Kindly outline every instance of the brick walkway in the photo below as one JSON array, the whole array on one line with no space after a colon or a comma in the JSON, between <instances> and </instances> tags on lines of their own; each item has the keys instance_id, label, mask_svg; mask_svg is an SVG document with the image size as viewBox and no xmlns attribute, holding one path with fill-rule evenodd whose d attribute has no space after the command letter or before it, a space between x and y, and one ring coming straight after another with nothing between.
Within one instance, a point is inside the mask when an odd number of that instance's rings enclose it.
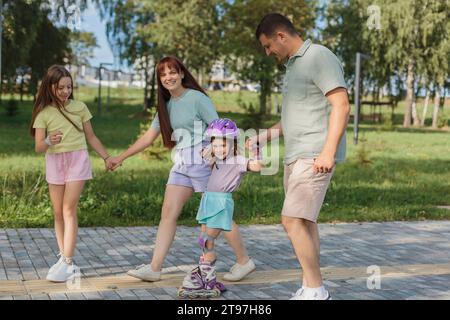
<instances>
[{"instance_id":1,"label":"brick walkway","mask_svg":"<svg viewBox=\"0 0 450 320\"><path fill-rule=\"evenodd\" d=\"M156 233L156 227L137 227L133 228L81 228L75 259L83 274L79 289L69 289L66 284L53 284L44 280L49 267L56 261L57 247L52 229L0 229L0 299L176 299L176 292L186 271L190 270L198 260L199 249L195 246L199 228L179 227L174 243L166 260L162 281L154 283L142 282L125 275L126 271L135 266L149 261ZM450 299L450 221L428 221L424 222L406 222L320 225L321 243L321 261L325 284L335 300L346 299ZM219 299L287 299L298 289L300 276L299 266L285 233L280 225L263 226L256 225L241 227L245 243L257 266L257 271L241 283L227 285L228 291ZM232 252L222 237L217 241L219 278L230 268L234 260ZM373 265L379 266L381 273L381 289L368 289L367 282L369 275L367 268Z\"/></svg>"}]
</instances>

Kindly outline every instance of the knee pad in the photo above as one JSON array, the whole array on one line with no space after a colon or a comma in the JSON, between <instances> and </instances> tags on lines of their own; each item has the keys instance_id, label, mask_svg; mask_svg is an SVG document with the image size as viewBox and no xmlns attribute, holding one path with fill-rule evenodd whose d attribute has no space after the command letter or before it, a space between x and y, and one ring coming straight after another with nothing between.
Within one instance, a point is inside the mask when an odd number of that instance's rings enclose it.
<instances>
[{"instance_id":1,"label":"knee pad","mask_svg":"<svg viewBox=\"0 0 450 320\"><path fill-rule=\"evenodd\" d=\"M214 242L216 238L213 237L208 235L207 233L202 232L198 240L198 242L203 251L203 253L214 252ZM207 248L207 244L208 242L212 244L213 247L211 249Z\"/></svg>"}]
</instances>

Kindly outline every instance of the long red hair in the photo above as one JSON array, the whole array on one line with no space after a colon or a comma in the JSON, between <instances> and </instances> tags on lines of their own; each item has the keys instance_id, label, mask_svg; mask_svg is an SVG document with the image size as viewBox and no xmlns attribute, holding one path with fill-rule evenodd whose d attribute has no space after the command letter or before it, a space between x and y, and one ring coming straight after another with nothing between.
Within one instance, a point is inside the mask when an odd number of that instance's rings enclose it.
<instances>
[{"instance_id":1,"label":"long red hair","mask_svg":"<svg viewBox=\"0 0 450 320\"><path fill-rule=\"evenodd\" d=\"M29 130L31 135L34 137L36 131L33 127L34 122L38 114L46 107L50 105L55 106L58 110L78 131L82 132L84 130L78 127L63 111L70 113L65 107L62 101L56 97L56 91L54 86L57 86L60 80L64 77L70 77L72 84L72 92L68 99L74 99L73 92L73 81L72 77L70 73L64 66L58 65L52 65L48 70L42 81L38 91L37 97L33 109L32 114L32 118Z\"/></svg>"},{"instance_id":2,"label":"long red hair","mask_svg":"<svg viewBox=\"0 0 450 320\"><path fill-rule=\"evenodd\" d=\"M170 69L176 70L178 74L183 73L184 77L182 80L182 87L199 91L206 95L207 95L203 88L198 83L192 75L180 60L173 56L168 56L161 59L158 63L156 68L157 72L158 94L158 99L157 108L160 126L160 130L163 140L164 145L171 150L176 144L171 138L173 131L170 122L170 118L167 109L167 104L171 97L170 92L162 85L161 78L161 74L164 70L166 66Z\"/></svg>"}]
</instances>

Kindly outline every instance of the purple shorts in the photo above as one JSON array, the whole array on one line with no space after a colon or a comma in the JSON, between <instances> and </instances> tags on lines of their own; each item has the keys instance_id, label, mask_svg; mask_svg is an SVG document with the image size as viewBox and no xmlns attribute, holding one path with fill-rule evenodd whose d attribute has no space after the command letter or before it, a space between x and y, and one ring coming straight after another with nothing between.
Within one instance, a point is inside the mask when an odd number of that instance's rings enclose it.
<instances>
[{"instance_id":1,"label":"purple shorts","mask_svg":"<svg viewBox=\"0 0 450 320\"><path fill-rule=\"evenodd\" d=\"M68 182L75 181L88 180L92 179L92 170L90 161L88 151L85 149L76 151L53 154L46 154L45 158L46 160L46 179L49 184L62 185Z\"/></svg>"},{"instance_id":2,"label":"purple shorts","mask_svg":"<svg viewBox=\"0 0 450 320\"><path fill-rule=\"evenodd\" d=\"M195 146L177 150L175 151L175 155L173 160L175 163L170 172L167 185L179 185L193 188L195 192L204 192L211 174L211 168L208 162L203 159L200 154L203 146L207 143L204 143Z\"/></svg>"}]
</instances>

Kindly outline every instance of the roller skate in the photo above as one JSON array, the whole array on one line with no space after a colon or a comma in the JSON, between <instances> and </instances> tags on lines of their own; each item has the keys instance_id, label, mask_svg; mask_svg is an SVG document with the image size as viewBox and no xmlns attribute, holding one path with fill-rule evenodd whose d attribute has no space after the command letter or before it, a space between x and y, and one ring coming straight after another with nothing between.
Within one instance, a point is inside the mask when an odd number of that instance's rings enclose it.
<instances>
[{"instance_id":1,"label":"roller skate","mask_svg":"<svg viewBox=\"0 0 450 320\"><path fill-rule=\"evenodd\" d=\"M183 281L182 287L178 291L178 298L187 298L191 299L200 298L210 298L219 297L222 292L226 291L225 286L221 283L217 281L216 276L216 272L214 263L203 261L202 256L198 266L189 272L188 272Z\"/></svg>"}]
</instances>

